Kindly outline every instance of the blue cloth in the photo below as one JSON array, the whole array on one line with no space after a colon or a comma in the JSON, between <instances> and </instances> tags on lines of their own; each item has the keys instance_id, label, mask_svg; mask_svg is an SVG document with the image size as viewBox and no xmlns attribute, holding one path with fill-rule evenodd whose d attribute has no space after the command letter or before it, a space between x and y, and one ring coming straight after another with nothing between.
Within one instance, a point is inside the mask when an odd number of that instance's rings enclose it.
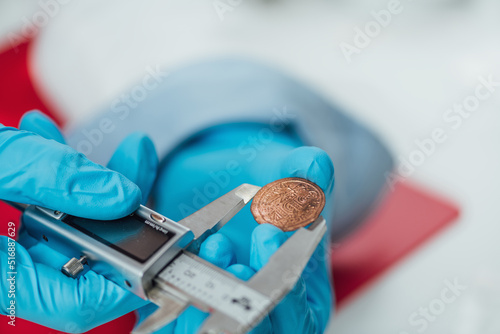
<instances>
[{"instance_id":1,"label":"blue cloth","mask_svg":"<svg viewBox=\"0 0 500 334\"><path fill-rule=\"evenodd\" d=\"M377 137L364 126L347 116L337 107L304 85L274 69L252 61L236 59L217 59L193 64L171 72L166 76L156 74L147 79L147 84L132 87L129 93L112 102L110 108L88 124L73 131L68 141L73 146L87 153L90 159L100 163L106 163L119 142L133 131L142 131L148 134L154 142L161 160L181 144L188 142L195 135L208 128L222 124L244 122L268 124L272 133L283 131L283 125L293 129L303 144L319 147L327 152L336 167L335 211L330 230L333 241L338 240L357 227L374 206L384 186L386 174L392 169L393 163L390 153ZM249 157L252 153L247 144L242 150L242 154Z\"/></svg>"}]
</instances>

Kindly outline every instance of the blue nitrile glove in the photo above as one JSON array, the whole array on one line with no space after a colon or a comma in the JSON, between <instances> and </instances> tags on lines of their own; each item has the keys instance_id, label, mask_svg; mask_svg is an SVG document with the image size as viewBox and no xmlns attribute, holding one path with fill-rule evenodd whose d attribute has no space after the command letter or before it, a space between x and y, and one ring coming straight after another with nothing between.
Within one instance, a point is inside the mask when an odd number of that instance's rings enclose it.
<instances>
[{"instance_id":1,"label":"blue nitrile glove","mask_svg":"<svg viewBox=\"0 0 500 334\"><path fill-rule=\"evenodd\" d=\"M329 222L331 217L331 197L334 175L333 165L325 152L315 147L301 147L302 143L291 130L254 123L223 125L208 130L189 141L174 152L162 166L153 194L157 210L175 220L179 220L244 182L262 186L277 179L288 177L302 177L317 183L327 195L327 203L323 215ZM332 290L329 278L328 241L326 236L315 252L296 287L252 333L322 333L327 325L332 306ZM269 258L290 235L270 225L257 225L247 206L220 231L207 239L199 254L203 258L229 271L242 279L248 279L258 270L264 266ZM161 329L158 333L195 333L207 315L190 306L176 321ZM139 309L139 323L153 311L154 304Z\"/></svg>"},{"instance_id":2,"label":"blue nitrile glove","mask_svg":"<svg viewBox=\"0 0 500 334\"><path fill-rule=\"evenodd\" d=\"M136 210L140 203L145 201L155 179L158 162L153 144L144 134L132 134L121 143L106 168L92 162L83 155L64 144L63 136L51 121L38 112L31 112L24 116L20 125L21 130L0 126L0 199L39 205L74 215L94 219L113 219L125 216ZM15 248L16 272L16 285L15 300L7 296L8 287L7 274L10 270L7 263L8 237L0 237L0 313L7 314L11 299L15 301L15 316L64 332L83 332L121 316L148 303L91 270L77 279L66 277L59 270L69 259L28 235L25 231L21 231Z\"/></svg>"}]
</instances>

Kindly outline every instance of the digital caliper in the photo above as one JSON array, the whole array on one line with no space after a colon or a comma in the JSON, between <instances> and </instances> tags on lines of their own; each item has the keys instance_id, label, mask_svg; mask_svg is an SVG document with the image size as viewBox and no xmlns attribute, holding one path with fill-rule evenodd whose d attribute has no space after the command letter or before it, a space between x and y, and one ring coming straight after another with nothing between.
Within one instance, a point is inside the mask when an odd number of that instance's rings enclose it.
<instances>
[{"instance_id":1,"label":"digital caliper","mask_svg":"<svg viewBox=\"0 0 500 334\"><path fill-rule=\"evenodd\" d=\"M295 285L307 263L326 231L325 221L321 216L306 229L301 227L285 242L269 260L267 265L260 270L248 281L244 281L206 261L196 255L203 240L220 229L255 196L260 187L243 184L179 222L175 222L152 210L143 206L127 217L109 221L100 221L76 217L57 211L36 206L6 202L23 211L22 223L30 235L70 258L60 270L66 275L75 278L85 270L85 266L139 296L156 304L160 307L135 329L134 333L150 333L161 328L176 318L190 305L210 314L198 333L211 334L225 333L229 334L246 333L261 321Z\"/></svg>"}]
</instances>

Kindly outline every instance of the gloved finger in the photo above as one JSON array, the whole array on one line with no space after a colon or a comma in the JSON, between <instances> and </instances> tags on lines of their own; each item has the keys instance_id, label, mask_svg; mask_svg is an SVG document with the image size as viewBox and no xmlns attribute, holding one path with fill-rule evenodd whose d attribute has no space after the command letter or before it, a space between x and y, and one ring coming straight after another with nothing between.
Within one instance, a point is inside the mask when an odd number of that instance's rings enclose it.
<instances>
[{"instance_id":1,"label":"gloved finger","mask_svg":"<svg viewBox=\"0 0 500 334\"><path fill-rule=\"evenodd\" d=\"M202 258L223 269L224 269L236 262L236 257L235 253L234 248L230 240L224 235L220 233L215 233L207 238L202 244L198 255Z\"/></svg>"},{"instance_id":2,"label":"gloved finger","mask_svg":"<svg viewBox=\"0 0 500 334\"><path fill-rule=\"evenodd\" d=\"M16 265L15 286L23 288L16 289L15 301L16 309L16 316L58 330L72 333L83 332L119 317L143 305L147 302L113 283L102 276L90 271L78 279L73 279L65 276L59 271L45 265L33 262L28 252L20 245L16 243L15 249ZM8 267L7 256L8 242L6 237L0 237L0 286L3 291L8 291L8 279L13 276L7 273L13 271ZM2 294L0 298L0 310L1 314L7 314L10 301L8 294Z\"/></svg>"},{"instance_id":3,"label":"gloved finger","mask_svg":"<svg viewBox=\"0 0 500 334\"><path fill-rule=\"evenodd\" d=\"M334 183L334 169L332 161L326 152L316 147L310 147L304 146L291 150L281 163L280 178L291 177L302 177L315 183L324 191L326 195L330 194L333 189Z\"/></svg>"},{"instance_id":4,"label":"gloved finger","mask_svg":"<svg viewBox=\"0 0 500 334\"><path fill-rule=\"evenodd\" d=\"M252 233L251 242L250 262L250 266L253 270L257 271L267 264L269 259L287 239L287 234L274 225L268 224L261 224L256 227Z\"/></svg>"},{"instance_id":5,"label":"gloved finger","mask_svg":"<svg viewBox=\"0 0 500 334\"><path fill-rule=\"evenodd\" d=\"M142 197L140 189L133 183L122 175L92 162L82 154L65 145L52 140L48 140L31 132L19 130L9 127L0 126L0 160L2 164L0 171L0 198L22 203L38 205L82 217L98 219L114 219L128 215L138 207Z\"/></svg>"},{"instance_id":6,"label":"gloved finger","mask_svg":"<svg viewBox=\"0 0 500 334\"><path fill-rule=\"evenodd\" d=\"M47 116L37 110L33 110L24 114L21 119L19 125L19 130L29 131L37 134L45 138L54 140L62 144L66 144L64 137L55 123ZM38 241L30 236L24 229L24 224L21 225L18 242L28 249L30 245L37 243Z\"/></svg>"},{"instance_id":7,"label":"gloved finger","mask_svg":"<svg viewBox=\"0 0 500 334\"><path fill-rule=\"evenodd\" d=\"M225 269L240 279L246 281L250 279L255 273L253 269L247 266L240 264L235 264ZM269 316L266 316L254 329L249 332L251 334L260 334L273 333L273 328Z\"/></svg>"},{"instance_id":8,"label":"gloved finger","mask_svg":"<svg viewBox=\"0 0 500 334\"><path fill-rule=\"evenodd\" d=\"M158 164L158 160L153 142L144 133L133 133L124 139L115 152L108 164L108 168L116 171L124 175L130 180L138 185L142 192L144 204L155 180ZM65 143L64 137L54 122L39 111L32 111L23 115L20 124L20 129L36 133L47 139L52 139L61 143Z\"/></svg>"},{"instance_id":9,"label":"gloved finger","mask_svg":"<svg viewBox=\"0 0 500 334\"><path fill-rule=\"evenodd\" d=\"M67 144L62 134L56 124L48 117L39 111L35 110L25 113L22 117L19 125L19 129L27 131L33 132L47 139L51 139L56 141L62 144Z\"/></svg>"},{"instance_id":10,"label":"gloved finger","mask_svg":"<svg viewBox=\"0 0 500 334\"><path fill-rule=\"evenodd\" d=\"M129 135L122 141L112 156L107 166L110 169L118 172L122 174L137 185L138 185L142 193L142 203L145 204L155 181L158 167L158 159L155 147L150 138L144 133L137 132Z\"/></svg>"},{"instance_id":11,"label":"gloved finger","mask_svg":"<svg viewBox=\"0 0 500 334\"><path fill-rule=\"evenodd\" d=\"M250 279L255 273L255 270L247 266L240 264L235 264L226 268L226 270L242 280L246 281Z\"/></svg>"}]
</instances>

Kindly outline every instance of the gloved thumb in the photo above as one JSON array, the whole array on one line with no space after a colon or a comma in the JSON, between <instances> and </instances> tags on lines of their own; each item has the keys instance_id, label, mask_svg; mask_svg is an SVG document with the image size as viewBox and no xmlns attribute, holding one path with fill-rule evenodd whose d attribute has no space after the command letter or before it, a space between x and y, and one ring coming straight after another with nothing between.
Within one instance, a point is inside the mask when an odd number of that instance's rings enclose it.
<instances>
[{"instance_id":1,"label":"gloved thumb","mask_svg":"<svg viewBox=\"0 0 500 334\"><path fill-rule=\"evenodd\" d=\"M329 195L333 188L334 182L334 169L332 161L326 152L320 148L308 146L303 146L294 149L288 153L281 164L280 176L281 178L290 177L300 177L311 181L317 184L325 193L325 195Z\"/></svg>"},{"instance_id":2,"label":"gloved thumb","mask_svg":"<svg viewBox=\"0 0 500 334\"><path fill-rule=\"evenodd\" d=\"M139 132L135 132L126 137L120 144L107 164L107 168L118 172L122 174L139 187L142 193L142 204L146 203L148 197L156 177L158 161L154 145L147 135ZM34 110L24 114L18 127L22 130L33 132L47 139L52 139L60 143L65 144L65 140L61 132L55 123L48 117L39 111Z\"/></svg>"},{"instance_id":3,"label":"gloved thumb","mask_svg":"<svg viewBox=\"0 0 500 334\"><path fill-rule=\"evenodd\" d=\"M34 133L0 125L0 160L2 164L0 171L0 199L29 204L33 204L55 209L74 215L87 218L102 219L114 219L125 216L136 209L139 205L142 197L140 189L122 175L112 171L90 161L82 154L67 146L55 141L46 139Z\"/></svg>"},{"instance_id":4,"label":"gloved thumb","mask_svg":"<svg viewBox=\"0 0 500 334\"><path fill-rule=\"evenodd\" d=\"M154 145L150 138L145 134L140 132L136 132L127 136L120 144L112 156L107 165L109 169L119 172L141 188L142 196L142 204L146 203L156 178L158 166L158 159Z\"/></svg>"},{"instance_id":5,"label":"gloved thumb","mask_svg":"<svg viewBox=\"0 0 500 334\"><path fill-rule=\"evenodd\" d=\"M55 123L49 118L39 111L35 110L24 114L19 124L19 129L27 131L33 132L47 139L51 139L56 141L62 144L67 144L61 132Z\"/></svg>"}]
</instances>

